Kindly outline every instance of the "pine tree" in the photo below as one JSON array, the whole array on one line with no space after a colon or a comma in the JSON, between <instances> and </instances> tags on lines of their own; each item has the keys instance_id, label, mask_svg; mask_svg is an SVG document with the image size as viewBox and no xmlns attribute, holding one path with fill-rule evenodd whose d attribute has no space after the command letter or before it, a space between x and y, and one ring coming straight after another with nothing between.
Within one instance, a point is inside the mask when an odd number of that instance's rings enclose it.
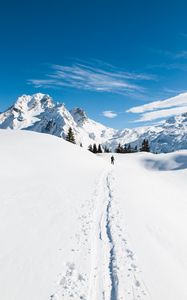
<instances>
[{"instance_id":1,"label":"pine tree","mask_svg":"<svg viewBox=\"0 0 187 300\"><path fill-rule=\"evenodd\" d=\"M100 144L99 144L97 152L100 153L102 153L102 149Z\"/></svg>"},{"instance_id":2,"label":"pine tree","mask_svg":"<svg viewBox=\"0 0 187 300\"><path fill-rule=\"evenodd\" d=\"M80 143L80 147L83 147L82 142Z\"/></svg>"},{"instance_id":3,"label":"pine tree","mask_svg":"<svg viewBox=\"0 0 187 300\"><path fill-rule=\"evenodd\" d=\"M110 151L110 150L106 145L104 148L104 152L107 153L111 152Z\"/></svg>"},{"instance_id":4,"label":"pine tree","mask_svg":"<svg viewBox=\"0 0 187 300\"><path fill-rule=\"evenodd\" d=\"M93 148L91 144L88 146L88 150L91 152L93 152Z\"/></svg>"},{"instance_id":5,"label":"pine tree","mask_svg":"<svg viewBox=\"0 0 187 300\"><path fill-rule=\"evenodd\" d=\"M148 140L144 139L142 143L142 148L141 146L140 151L146 152L150 152L150 148Z\"/></svg>"},{"instance_id":6,"label":"pine tree","mask_svg":"<svg viewBox=\"0 0 187 300\"><path fill-rule=\"evenodd\" d=\"M74 134L72 129L70 126L66 137L66 139L67 141L72 143L75 144L76 143L75 140Z\"/></svg>"},{"instance_id":7,"label":"pine tree","mask_svg":"<svg viewBox=\"0 0 187 300\"><path fill-rule=\"evenodd\" d=\"M115 150L116 153L124 153L124 150L120 143L119 143L116 149Z\"/></svg>"},{"instance_id":8,"label":"pine tree","mask_svg":"<svg viewBox=\"0 0 187 300\"><path fill-rule=\"evenodd\" d=\"M127 148L127 153L132 153L132 149L130 143Z\"/></svg>"},{"instance_id":9,"label":"pine tree","mask_svg":"<svg viewBox=\"0 0 187 300\"><path fill-rule=\"evenodd\" d=\"M146 149L145 150L146 152L150 152L150 149L149 142L150 141L146 140Z\"/></svg>"},{"instance_id":10,"label":"pine tree","mask_svg":"<svg viewBox=\"0 0 187 300\"><path fill-rule=\"evenodd\" d=\"M98 153L97 145L95 143L93 146L93 153Z\"/></svg>"},{"instance_id":11,"label":"pine tree","mask_svg":"<svg viewBox=\"0 0 187 300\"><path fill-rule=\"evenodd\" d=\"M123 149L123 153L128 153L127 145L125 144Z\"/></svg>"}]
</instances>

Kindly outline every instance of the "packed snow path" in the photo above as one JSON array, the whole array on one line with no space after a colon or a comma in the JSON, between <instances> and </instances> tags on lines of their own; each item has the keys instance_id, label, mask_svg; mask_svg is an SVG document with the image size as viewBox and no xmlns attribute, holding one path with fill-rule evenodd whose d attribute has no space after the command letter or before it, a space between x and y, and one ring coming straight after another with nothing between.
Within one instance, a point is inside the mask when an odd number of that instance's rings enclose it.
<instances>
[{"instance_id":1,"label":"packed snow path","mask_svg":"<svg viewBox=\"0 0 187 300\"><path fill-rule=\"evenodd\" d=\"M149 299L148 294L141 277L141 273L138 267L135 256L124 228L120 224L120 219L124 217L120 212L119 205L115 193L115 181L113 168L109 168L109 171L103 173L96 184L95 190L92 198L91 203L87 202L87 206L88 216L84 215L82 227L84 232L89 223L93 225L90 228L90 235L91 245L89 251L91 264L89 276L82 277L82 280L76 282L73 273L77 267L72 263L68 263L66 271L60 281L60 290L52 295L52 299L56 300L65 299L69 299L102 300L120 300L133 299L131 300ZM88 238L86 240L89 249ZM87 293L87 284L89 288ZM76 235L81 236L78 232ZM89 207L91 207L91 215Z\"/></svg>"},{"instance_id":2,"label":"packed snow path","mask_svg":"<svg viewBox=\"0 0 187 300\"><path fill-rule=\"evenodd\" d=\"M93 246L94 257L92 269L93 269L92 275L90 283L91 291L88 299L92 300L97 299L115 300L122 299L127 299L127 295L133 299L143 299L143 296L146 295L145 289L139 278L137 266L136 266L133 252L129 246L125 232L120 225L120 220L121 216L119 206L115 194L115 185L114 172L110 170L108 173L102 176L97 188L95 203L97 203L95 208L97 217L95 221L96 229L94 232L95 240Z\"/></svg>"}]
</instances>

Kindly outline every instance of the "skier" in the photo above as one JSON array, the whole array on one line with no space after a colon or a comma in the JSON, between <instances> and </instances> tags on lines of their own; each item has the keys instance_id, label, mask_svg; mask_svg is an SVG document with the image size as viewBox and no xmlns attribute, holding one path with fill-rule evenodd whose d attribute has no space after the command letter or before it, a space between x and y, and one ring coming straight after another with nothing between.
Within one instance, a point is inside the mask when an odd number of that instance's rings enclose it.
<instances>
[{"instance_id":1,"label":"skier","mask_svg":"<svg viewBox=\"0 0 187 300\"><path fill-rule=\"evenodd\" d=\"M114 164L114 156L111 156L111 164Z\"/></svg>"}]
</instances>

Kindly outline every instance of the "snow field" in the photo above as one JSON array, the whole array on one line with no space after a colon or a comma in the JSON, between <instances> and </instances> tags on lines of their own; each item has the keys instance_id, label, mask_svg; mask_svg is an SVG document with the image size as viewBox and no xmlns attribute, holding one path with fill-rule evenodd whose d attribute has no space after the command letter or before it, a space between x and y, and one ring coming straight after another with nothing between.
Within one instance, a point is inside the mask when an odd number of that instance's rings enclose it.
<instances>
[{"instance_id":1,"label":"snow field","mask_svg":"<svg viewBox=\"0 0 187 300\"><path fill-rule=\"evenodd\" d=\"M186 280L187 276L187 233L187 192L186 188L187 168L187 151L155 155L142 153L132 154L115 154L115 166L110 166L110 154L104 154L99 157L79 147L52 136L23 131L0 130L0 255L0 293L3 300L47 300L79 300L150 300L187 300Z\"/></svg>"}]
</instances>

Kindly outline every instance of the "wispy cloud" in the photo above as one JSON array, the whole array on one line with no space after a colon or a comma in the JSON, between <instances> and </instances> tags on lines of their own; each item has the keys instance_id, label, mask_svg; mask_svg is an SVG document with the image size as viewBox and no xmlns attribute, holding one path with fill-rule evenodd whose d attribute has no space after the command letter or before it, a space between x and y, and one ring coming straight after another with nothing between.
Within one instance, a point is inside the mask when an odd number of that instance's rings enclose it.
<instances>
[{"instance_id":1,"label":"wispy cloud","mask_svg":"<svg viewBox=\"0 0 187 300\"><path fill-rule=\"evenodd\" d=\"M102 114L103 116L109 118L113 118L117 117L118 114L116 112L110 111L103 111Z\"/></svg>"},{"instance_id":2,"label":"wispy cloud","mask_svg":"<svg viewBox=\"0 0 187 300\"><path fill-rule=\"evenodd\" d=\"M159 119L168 117L174 115L181 114L179 113L187 112L187 93L183 93L173 97L164 100L156 101L144 105L133 107L127 110L127 112L138 114L140 114L140 118L134 122L140 122L151 121Z\"/></svg>"},{"instance_id":3,"label":"wispy cloud","mask_svg":"<svg viewBox=\"0 0 187 300\"><path fill-rule=\"evenodd\" d=\"M152 121L160 119L166 118L183 113L187 112L187 106L182 106L184 107L179 107L168 109L166 109L155 111L142 114L140 118L134 122L143 122Z\"/></svg>"},{"instance_id":4,"label":"wispy cloud","mask_svg":"<svg viewBox=\"0 0 187 300\"><path fill-rule=\"evenodd\" d=\"M117 70L116 68L112 66L104 63L102 69L100 63L99 67L91 65L79 63L77 63L70 66L58 65L52 65L49 71L51 71L44 78L40 79L31 79L27 82L37 87L46 87L50 88L63 87L69 87L78 89L94 91L101 92L107 92L123 94L127 93L128 94L135 92L143 93L145 89L141 83L148 80L155 80L155 76L147 74L136 73L132 72L126 72Z\"/></svg>"}]
</instances>

